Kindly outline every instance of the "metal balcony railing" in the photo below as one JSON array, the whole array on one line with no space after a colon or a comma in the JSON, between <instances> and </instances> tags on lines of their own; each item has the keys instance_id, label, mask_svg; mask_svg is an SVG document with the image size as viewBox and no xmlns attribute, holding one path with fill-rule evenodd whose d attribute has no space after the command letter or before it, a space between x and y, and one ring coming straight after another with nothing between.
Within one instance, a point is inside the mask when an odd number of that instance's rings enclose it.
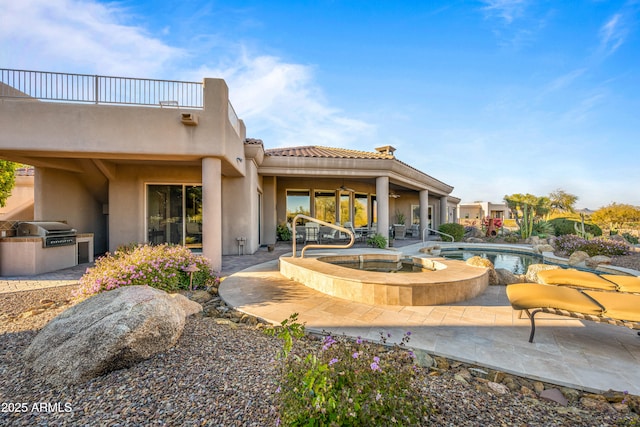
<instances>
[{"instance_id":1,"label":"metal balcony railing","mask_svg":"<svg viewBox=\"0 0 640 427\"><path fill-rule=\"evenodd\" d=\"M131 105L203 109L203 83L189 82L91 75L5 69L0 68L0 97L23 98L33 98L38 100L103 104L122 104ZM229 112L230 122L238 132L238 119L230 105Z\"/></svg>"}]
</instances>

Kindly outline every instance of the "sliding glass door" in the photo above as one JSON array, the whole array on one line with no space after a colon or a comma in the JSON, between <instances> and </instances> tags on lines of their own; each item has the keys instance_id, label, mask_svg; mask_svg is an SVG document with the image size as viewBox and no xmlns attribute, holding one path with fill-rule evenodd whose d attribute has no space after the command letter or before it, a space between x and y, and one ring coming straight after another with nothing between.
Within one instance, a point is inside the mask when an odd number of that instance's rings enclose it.
<instances>
[{"instance_id":1,"label":"sliding glass door","mask_svg":"<svg viewBox=\"0 0 640 427\"><path fill-rule=\"evenodd\" d=\"M152 244L168 243L185 245L191 248L202 248L202 187L189 185L147 185L147 218L148 242Z\"/></svg>"}]
</instances>

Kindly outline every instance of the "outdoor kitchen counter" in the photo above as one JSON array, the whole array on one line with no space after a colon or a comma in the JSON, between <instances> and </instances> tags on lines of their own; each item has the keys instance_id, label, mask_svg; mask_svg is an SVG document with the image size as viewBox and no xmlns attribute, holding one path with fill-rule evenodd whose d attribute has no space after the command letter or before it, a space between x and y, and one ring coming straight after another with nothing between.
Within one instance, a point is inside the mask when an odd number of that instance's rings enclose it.
<instances>
[{"instance_id":1,"label":"outdoor kitchen counter","mask_svg":"<svg viewBox=\"0 0 640 427\"><path fill-rule=\"evenodd\" d=\"M58 270L78 265L79 245L86 251L88 255L82 255L84 263L93 261L93 234L89 233L76 234L76 243L71 245L52 247L43 247L43 237L24 236L0 238L0 276L13 276L34 275Z\"/></svg>"}]
</instances>

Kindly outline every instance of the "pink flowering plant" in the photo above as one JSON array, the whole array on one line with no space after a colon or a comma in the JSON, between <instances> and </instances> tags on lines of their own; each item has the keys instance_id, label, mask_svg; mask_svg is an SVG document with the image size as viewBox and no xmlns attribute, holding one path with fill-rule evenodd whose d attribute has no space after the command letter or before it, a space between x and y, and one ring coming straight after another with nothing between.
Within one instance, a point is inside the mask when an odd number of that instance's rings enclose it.
<instances>
[{"instance_id":1,"label":"pink flowering plant","mask_svg":"<svg viewBox=\"0 0 640 427\"><path fill-rule=\"evenodd\" d=\"M285 344L278 360L279 377L277 383L278 417L276 424L287 426L345 426L400 425L404 426L421 425L427 424L433 407L419 390L417 375L418 370L413 353L405 348L410 339L410 331L404 335L400 344L389 346L368 342L360 338L354 341L343 337L325 336L321 341L299 340L304 334L304 326L296 322L295 314L279 326L271 330L271 334L282 338ZM381 334L381 343L385 343L387 338Z\"/></svg>"},{"instance_id":2,"label":"pink flowering plant","mask_svg":"<svg viewBox=\"0 0 640 427\"><path fill-rule=\"evenodd\" d=\"M88 269L80 280L79 295L89 295L118 288L122 286L146 285L170 292L192 287L204 289L219 284L219 276L212 271L208 258L194 254L187 248L183 246L162 244L163 245L139 245L123 247L96 260L94 267ZM192 273L185 271L195 266L197 270Z\"/></svg>"},{"instance_id":3,"label":"pink flowering plant","mask_svg":"<svg viewBox=\"0 0 640 427\"><path fill-rule=\"evenodd\" d=\"M569 255L576 251L584 251L590 256L602 255L607 256L626 255L630 253L630 246L624 242L601 238L585 239L575 235L567 234L557 238L555 244L558 251L564 254Z\"/></svg>"}]
</instances>

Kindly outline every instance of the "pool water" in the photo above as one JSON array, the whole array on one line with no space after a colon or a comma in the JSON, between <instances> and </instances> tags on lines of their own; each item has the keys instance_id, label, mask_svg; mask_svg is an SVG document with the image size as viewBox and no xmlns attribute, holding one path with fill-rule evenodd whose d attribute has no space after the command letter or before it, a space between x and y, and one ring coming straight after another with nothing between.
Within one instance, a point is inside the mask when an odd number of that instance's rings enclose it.
<instances>
[{"instance_id":1,"label":"pool water","mask_svg":"<svg viewBox=\"0 0 640 427\"><path fill-rule=\"evenodd\" d=\"M482 251L460 250L451 251L443 250L440 255L447 259L466 260L474 256L479 256L492 262L495 268L500 268L508 270L515 274L526 274L529 266L533 264L539 264L543 263L543 258L532 254L500 252L496 251Z\"/></svg>"}]
</instances>

